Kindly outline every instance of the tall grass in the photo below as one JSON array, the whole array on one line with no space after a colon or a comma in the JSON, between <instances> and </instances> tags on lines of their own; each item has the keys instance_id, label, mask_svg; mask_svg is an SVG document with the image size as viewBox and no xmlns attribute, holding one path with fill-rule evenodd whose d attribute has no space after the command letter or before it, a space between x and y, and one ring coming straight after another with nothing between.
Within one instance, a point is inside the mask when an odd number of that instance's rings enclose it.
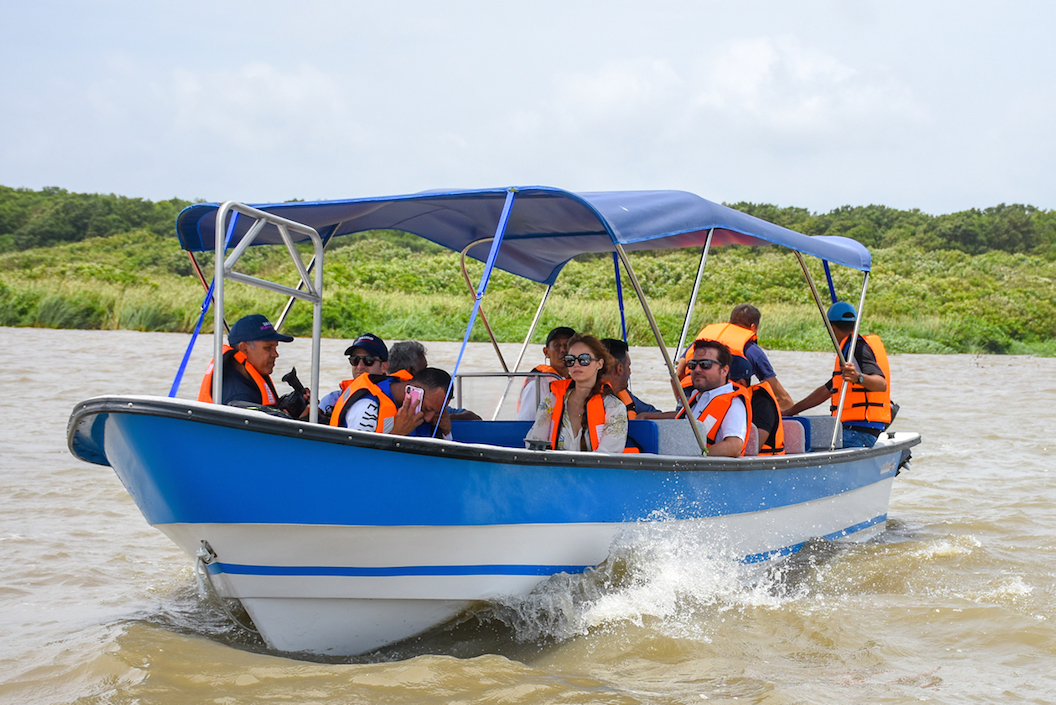
<instances>
[{"instance_id":1,"label":"tall grass","mask_svg":"<svg viewBox=\"0 0 1056 705\"><path fill-rule=\"evenodd\" d=\"M962 252L876 250L864 327L883 336L889 352L978 352L1056 354L1056 264L1036 257L993 252L973 257ZM141 232L0 256L0 326L191 331L199 317L204 291L172 240ZM396 241L362 239L328 253L323 314L323 335L348 339L368 330L386 339L458 340L463 337L472 302L452 253L410 249ZM732 305L748 300L763 310L761 342L772 349L827 350L830 345L795 258L773 251L727 248L711 254L705 282L695 308L691 336L705 323L726 320ZM565 325L600 336L621 337L621 323L612 264L608 258L584 258L565 267L538 327L534 342L540 342L551 327ZM635 266L666 344L677 344L699 254L690 252L634 255ZM489 288L483 309L500 342L522 340L545 288L499 272ZM231 282L226 289L228 321L256 311L276 318L286 301L281 295ZM250 251L243 271L285 283L295 282L294 270L284 259L262 249ZM636 299L625 301L627 337L634 344L653 344L654 336ZM284 328L293 335L308 335L311 329L311 306L297 302ZM836 290L854 301L862 279L857 272L834 268ZM471 339L487 340L483 320L478 320ZM814 277L823 283L820 265L810 264ZM210 256L203 256L203 267L208 271ZM203 328L211 330L211 311Z\"/></svg>"}]
</instances>

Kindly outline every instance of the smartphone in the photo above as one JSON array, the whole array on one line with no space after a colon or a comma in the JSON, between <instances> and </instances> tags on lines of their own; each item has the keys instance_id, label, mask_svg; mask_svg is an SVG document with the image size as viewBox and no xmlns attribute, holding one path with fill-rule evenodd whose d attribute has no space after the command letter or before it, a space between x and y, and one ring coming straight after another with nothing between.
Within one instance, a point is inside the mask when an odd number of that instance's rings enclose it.
<instances>
[{"instance_id":1,"label":"smartphone","mask_svg":"<svg viewBox=\"0 0 1056 705\"><path fill-rule=\"evenodd\" d=\"M424 391L422 388L415 386L407 385L405 388L405 403L410 403L412 408L416 414L421 412L422 402L424 395Z\"/></svg>"}]
</instances>

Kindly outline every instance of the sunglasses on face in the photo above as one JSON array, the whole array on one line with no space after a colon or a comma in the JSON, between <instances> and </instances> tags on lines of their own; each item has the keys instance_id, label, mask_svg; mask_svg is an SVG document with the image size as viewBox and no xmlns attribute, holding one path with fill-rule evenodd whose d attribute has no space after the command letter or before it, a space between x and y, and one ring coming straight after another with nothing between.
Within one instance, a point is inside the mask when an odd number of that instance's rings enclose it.
<instances>
[{"instance_id":1,"label":"sunglasses on face","mask_svg":"<svg viewBox=\"0 0 1056 705\"><path fill-rule=\"evenodd\" d=\"M710 370L712 366L720 364L717 361L708 359L703 360L690 360L686 362L686 368L692 371L699 366L705 370Z\"/></svg>"},{"instance_id":2,"label":"sunglasses on face","mask_svg":"<svg viewBox=\"0 0 1056 705\"><path fill-rule=\"evenodd\" d=\"M355 367L361 363L368 367L373 366L378 362L380 358L369 356L362 356L354 355L349 357L351 366Z\"/></svg>"},{"instance_id":3,"label":"sunglasses on face","mask_svg":"<svg viewBox=\"0 0 1056 705\"><path fill-rule=\"evenodd\" d=\"M584 353L577 356L567 355L562 358L563 361L566 367L573 367L578 360L579 366L588 366L593 361L602 359L593 357L588 353Z\"/></svg>"}]
</instances>

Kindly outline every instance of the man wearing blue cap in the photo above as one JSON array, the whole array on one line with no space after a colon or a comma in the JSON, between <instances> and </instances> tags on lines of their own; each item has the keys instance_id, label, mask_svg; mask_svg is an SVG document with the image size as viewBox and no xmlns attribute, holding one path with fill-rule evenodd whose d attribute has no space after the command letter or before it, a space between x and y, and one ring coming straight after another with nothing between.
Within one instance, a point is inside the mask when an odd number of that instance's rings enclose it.
<instances>
[{"instance_id":1,"label":"man wearing blue cap","mask_svg":"<svg viewBox=\"0 0 1056 705\"><path fill-rule=\"evenodd\" d=\"M279 354L277 348L279 342L292 342L294 337L278 333L264 315L252 314L239 319L231 328L228 347L224 345L222 403L226 405L241 405L248 404L273 407L280 406L280 400L270 377ZM212 377L214 362L210 361L199 392L199 401L212 402ZM297 408L297 414L302 416L307 407Z\"/></svg>"},{"instance_id":2,"label":"man wearing blue cap","mask_svg":"<svg viewBox=\"0 0 1056 705\"><path fill-rule=\"evenodd\" d=\"M841 389L846 397L843 402L843 410L840 418L843 426L843 447L872 447L879 435L892 421L889 380L890 368L885 348L878 335L862 335L857 338L853 358L849 355L850 338L854 331L857 314L855 307L848 302L837 302L828 308L827 317L836 335L846 363L841 365L838 355L831 379L785 411L783 415L795 415L831 399L830 410L834 417L839 407Z\"/></svg>"}]
</instances>

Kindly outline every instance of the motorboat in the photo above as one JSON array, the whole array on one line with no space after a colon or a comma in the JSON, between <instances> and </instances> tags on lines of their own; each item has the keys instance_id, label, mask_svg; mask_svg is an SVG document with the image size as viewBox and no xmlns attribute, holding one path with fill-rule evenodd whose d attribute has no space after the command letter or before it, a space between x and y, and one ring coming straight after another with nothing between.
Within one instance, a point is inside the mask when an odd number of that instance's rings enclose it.
<instances>
[{"instance_id":1,"label":"motorboat","mask_svg":"<svg viewBox=\"0 0 1056 705\"><path fill-rule=\"evenodd\" d=\"M832 415L785 418L788 453L776 456L708 457L698 424L690 420L630 421L629 432L643 452L621 455L525 449L523 440L530 424L503 413L511 384L522 385L520 365L551 290L565 264L580 254L611 254L640 301L665 363L674 377L673 361L633 268L633 252L681 247L701 249L700 266L677 351L683 346L709 248L728 245L783 247L799 259L824 323L824 304L803 257L850 268L863 274L859 310L863 309L872 258L865 247L849 238L806 236L683 191L579 192L531 186L425 192L400 196L248 206L234 202L191 205L176 220L180 244L189 252L215 252L212 290L214 360L223 354L224 282L237 281L279 292L313 307L311 395L318 400L324 256L329 242L350 234L386 228L409 232L455 251L485 264L479 281L472 284L465 342L484 311L488 282L496 267L546 287L516 363L501 358L502 395L489 419L452 422L453 440L368 433L319 424L314 403L309 420L297 420L221 405L168 397L106 395L77 403L68 425L68 448L82 460L112 467L146 519L195 559L219 596L239 601L270 649L337 656L363 654L440 626L481 601L526 595L556 574L581 574L603 563L618 537L653 521L715 538L717 550L747 562L770 561L795 552L809 540L864 541L885 530L892 483L920 438L917 433L885 431L873 448L841 448L840 426ZM286 246L301 279L295 288L239 272L239 259L251 246ZM458 386L475 374L460 370L461 354L453 375ZM221 371L216 368L213 398L220 399Z\"/></svg>"}]
</instances>

